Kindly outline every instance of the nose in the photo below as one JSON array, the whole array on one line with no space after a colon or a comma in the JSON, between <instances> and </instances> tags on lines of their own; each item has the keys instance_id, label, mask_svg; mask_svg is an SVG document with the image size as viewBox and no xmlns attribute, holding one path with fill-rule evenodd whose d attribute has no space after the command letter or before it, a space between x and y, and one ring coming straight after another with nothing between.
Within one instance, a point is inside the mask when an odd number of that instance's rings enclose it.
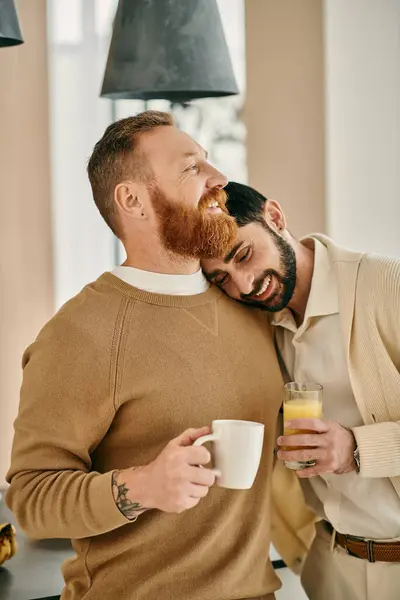
<instances>
[{"instance_id":1,"label":"nose","mask_svg":"<svg viewBox=\"0 0 400 600\"><path fill-rule=\"evenodd\" d=\"M247 272L242 270L234 275L234 280L238 290L240 294L244 294L246 295L250 294L253 290L254 284L254 276L251 272Z\"/></svg>"},{"instance_id":2,"label":"nose","mask_svg":"<svg viewBox=\"0 0 400 600\"><path fill-rule=\"evenodd\" d=\"M229 181L227 177L213 166L209 164L208 166L209 170L209 175L207 181L207 187L210 189L222 189L226 186Z\"/></svg>"}]
</instances>

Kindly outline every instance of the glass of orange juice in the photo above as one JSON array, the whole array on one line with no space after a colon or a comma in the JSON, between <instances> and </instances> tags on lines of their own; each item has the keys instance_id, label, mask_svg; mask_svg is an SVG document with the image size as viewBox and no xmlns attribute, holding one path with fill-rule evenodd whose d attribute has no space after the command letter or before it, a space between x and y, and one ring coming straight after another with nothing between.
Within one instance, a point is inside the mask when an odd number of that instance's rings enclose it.
<instances>
[{"instance_id":1,"label":"glass of orange juice","mask_svg":"<svg viewBox=\"0 0 400 600\"><path fill-rule=\"evenodd\" d=\"M284 399L283 404L284 418L284 422L288 422L300 418L322 418L322 402L323 388L320 384L314 383L301 383L291 382L284 385ZM299 470L315 465L316 460L309 460L307 461L285 461L285 466L290 469ZM284 428L284 435L288 435L310 433L315 433L308 430L297 430ZM290 450L301 449L294 446L282 448L286 450Z\"/></svg>"}]
</instances>

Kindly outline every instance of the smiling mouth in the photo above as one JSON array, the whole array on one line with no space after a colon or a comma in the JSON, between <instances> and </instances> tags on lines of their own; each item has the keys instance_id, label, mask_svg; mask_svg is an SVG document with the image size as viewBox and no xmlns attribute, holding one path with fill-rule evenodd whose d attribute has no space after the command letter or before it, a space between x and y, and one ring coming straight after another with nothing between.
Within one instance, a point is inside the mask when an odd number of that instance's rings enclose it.
<instances>
[{"instance_id":1,"label":"smiling mouth","mask_svg":"<svg viewBox=\"0 0 400 600\"><path fill-rule=\"evenodd\" d=\"M252 299L259 301L265 300L269 295L271 291L272 275L268 275L265 279L259 291L251 296Z\"/></svg>"},{"instance_id":2,"label":"smiling mouth","mask_svg":"<svg viewBox=\"0 0 400 600\"><path fill-rule=\"evenodd\" d=\"M212 200L207 207L207 212L214 214L218 214L223 212L221 209L217 200Z\"/></svg>"}]
</instances>

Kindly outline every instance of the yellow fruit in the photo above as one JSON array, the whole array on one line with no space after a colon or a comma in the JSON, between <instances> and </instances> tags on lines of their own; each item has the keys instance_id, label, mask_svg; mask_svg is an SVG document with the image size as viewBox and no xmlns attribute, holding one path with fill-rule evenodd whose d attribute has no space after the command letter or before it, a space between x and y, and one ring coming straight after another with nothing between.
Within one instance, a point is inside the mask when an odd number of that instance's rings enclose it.
<instances>
[{"instance_id":1,"label":"yellow fruit","mask_svg":"<svg viewBox=\"0 0 400 600\"><path fill-rule=\"evenodd\" d=\"M9 541L10 541L11 553L10 558L14 556L17 551L17 545L15 533L15 529L14 532Z\"/></svg>"},{"instance_id":2,"label":"yellow fruit","mask_svg":"<svg viewBox=\"0 0 400 600\"><path fill-rule=\"evenodd\" d=\"M3 538L0 542L0 565L10 558L11 554L11 548L9 540L7 538Z\"/></svg>"},{"instance_id":3,"label":"yellow fruit","mask_svg":"<svg viewBox=\"0 0 400 600\"><path fill-rule=\"evenodd\" d=\"M10 523L0 525L0 565L12 557L15 553L17 549L16 540L16 533L15 528Z\"/></svg>"}]
</instances>

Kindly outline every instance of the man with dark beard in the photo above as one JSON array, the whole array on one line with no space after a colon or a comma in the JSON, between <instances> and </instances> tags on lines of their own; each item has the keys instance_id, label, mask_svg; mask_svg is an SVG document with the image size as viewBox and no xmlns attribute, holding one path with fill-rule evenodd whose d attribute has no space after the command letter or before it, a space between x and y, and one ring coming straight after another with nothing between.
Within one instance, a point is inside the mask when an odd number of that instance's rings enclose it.
<instances>
[{"instance_id":1,"label":"man with dark beard","mask_svg":"<svg viewBox=\"0 0 400 600\"><path fill-rule=\"evenodd\" d=\"M111 124L95 147L87 167L94 199L105 221L125 245L127 259L123 266L103 275L66 304L46 326L25 353L20 409L16 422L7 500L26 534L38 538L72 538L77 557L63 565L65 585L61 600L133 599L138 600L210 600L257 599L271 600L280 585L268 558L270 527L270 486L276 421L280 406L282 381L274 350L271 330L263 313L231 301L215 286L209 286L200 269L199 258L223 257L235 239L236 223L224 210L226 178L208 162L205 151L187 135L175 128L169 114L151 111ZM264 450L256 480L251 490L233 491L214 486L214 474L206 466L211 456L206 448L191 446L196 439L209 431L208 425L217 418L256 421L265 424Z\"/></svg>"},{"instance_id":2,"label":"man with dark beard","mask_svg":"<svg viewBox=\"0 0 400 600\"><path fill-rule=\"evenodd\" d=\"M312 461L314 465L297 472L308 504L320 518L315 537L302 572L302 583L310 600L398 600L400 586L400 261L392 258L350 251L338 246L326 236L316 234L299 241L289 233L284 213L277 202L269 200L250 187L231 182L226 188L228 193L227 208L239 226L237 238L223 259L203 260L203 266L209 278L235 299L255 305L269 312L284 376L290 381L319 383L324 387L323 419L296 419L286 424L288 428L308 432L279 437L278 458L287 461ZM302 538L301 525L310 521L299 517L300 497L289 494L290 472L277 465L277 470L287 486L287 502L279 504L278 525L287 525L288 538L296 540L290 525L297 529L298 539Z\"/></svg>"}]
</instances>

